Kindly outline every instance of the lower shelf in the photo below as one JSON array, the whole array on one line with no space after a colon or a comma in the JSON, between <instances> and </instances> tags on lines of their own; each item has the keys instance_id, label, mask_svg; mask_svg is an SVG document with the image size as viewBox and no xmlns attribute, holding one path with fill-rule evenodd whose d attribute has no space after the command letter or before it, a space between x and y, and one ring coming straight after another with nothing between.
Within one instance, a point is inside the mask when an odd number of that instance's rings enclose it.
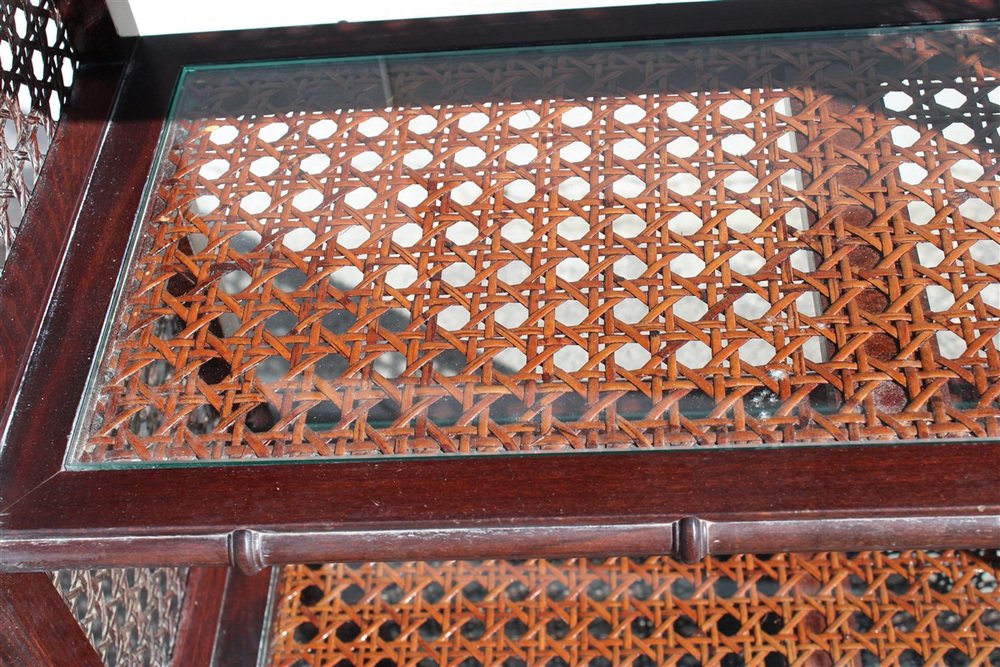
<instances>
[{"instance_id":1,"label":"lower shelf","mask_svg":"<svg viewBox=\"0 0 1000 667\"><path fill-rule=\"evenodd\" d=\"M1000 665L1000 556L997 552L896 552L789 554L711 558L690 566L667 558L632 559L340 564L287 566L276 577L267 664L281 666L388 667L570 665L607 666L701 665L774 667L788 665Z\"/></svg>"}]
</instances>

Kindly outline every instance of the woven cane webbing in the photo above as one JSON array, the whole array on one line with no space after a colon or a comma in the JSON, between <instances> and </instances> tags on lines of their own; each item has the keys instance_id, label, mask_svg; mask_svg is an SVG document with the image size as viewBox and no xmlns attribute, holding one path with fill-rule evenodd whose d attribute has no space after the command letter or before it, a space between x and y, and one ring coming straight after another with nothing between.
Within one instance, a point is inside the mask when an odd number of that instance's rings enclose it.
<instances>
[{"instance_id":1,"label":"woven cane webbing","mask_svg":"<svg viewBox=\"0 0 1000 667\"><path fill-rule=\"evenodd\" d=\"M123 666L161 667L170 664L170 658L178 636L178 628L188 572L187 568L157 568L153 569L125 568L126 569L63 570L52 573L54 584L108 667Z\"/></svg>"},{"instance_id":2,"label":"woven cane webbing","mask_svg":"<svg viewBox=\"0 0 1000 667\"><path fill-rule=\"evenodd\" d=\"M657 44L190 71L188 75L98 381L76 457L82 462L328 457L990 437L1000 436L1000 194L996 151L1000 121L998 28L669 45Z\"/></svg>"},{"instance_id":3,"label":"woven cane webbing","mask_svg":"<svg viewBox=\"0 0 1000 667\"><path fill-rule=\"evenodd\" d=\"M277 587L270 650L271 666L401 667L638 666L683 665L777 667L783 665L1000 665L1000 597L996 554L906 552L901 554L884 553L740 556L686 565L665 558L505 562L467 562L302 566L285 567Z\"/></svg>"},{"instance_id":4,"label":"woven cane webbing","mask_svg":"<svg viewBox=\"0 0 1000 667\"><path fill-rule=\"evenodd\" d=\"M32 192L74 78L76 62L53 0L1 0L0 5L0 65L3 79L0 91L0 269L2 269ZM107 570L62 570L50 573L53 583L107 665L167 665L175 641L187 569L131 569Z\"/></svg>"},{"instance_id":5,"label":"woven cane webbing","mask_svg":"<svg viewBox=\"0 0 1000 667\"><path fill-rule=\"evenodd\" d=\"M52 1L4 0L0 4L0 68L2 72L2 85L0 89L0 218L0 269L8 254L29 198L74 76L75 61L64 29Z\"/></svg>"}]
</instances>

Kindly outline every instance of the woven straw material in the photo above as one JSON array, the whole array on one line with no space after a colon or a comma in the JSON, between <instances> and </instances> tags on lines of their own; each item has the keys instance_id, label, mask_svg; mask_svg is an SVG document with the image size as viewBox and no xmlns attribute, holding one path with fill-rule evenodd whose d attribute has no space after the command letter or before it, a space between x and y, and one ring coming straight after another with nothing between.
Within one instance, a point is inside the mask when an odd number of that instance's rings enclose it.
<instances>
[{"instance_id":1,"label":"woven straw material","mask_svg":"<svg viewBox=\"0 0 1000 667\"><path fill-rule=\"evenodd\" d=\"M81 462L341 457L1000 437L1000 187L996 154L1000 113L996 27L699 45L653 45L198 71L188 75L91 402L92 414L76 454Z\"/></svg>"},{"instance_id":2,"label":"woven straw material","mask_svg":"<svg viewBox=\"0 0 1000 667\"><path fill-rule=\"evenodd\" d=\"M0 266L4 266L29 201L75 75L76 60L53 0L3 0L0 4L0 64L3 73L0 94ZM186 568L171 569L61 570L50 574L54 584L106 665L167 665L176 636L187 572ZM58 628L47 628L52 632L65 631Z\"/></svg>"},{"instance_id":3,"label":"woven straw material","mask_svg":"<svg viewBox=\"0 0 1000 667\"><path fill-rule=\"evenodd\" d=\"M183 600L186 590L188 568L162 568L148 569L127 568L123 569L63 570L51 573L56 588L64 599L107 667L142 665L153 667L169 665L172 651L177 640Z\"/></svg>"},{"instance_id":4,"label":"woven straw material","mask_svg":"<svg viewBox=\"0 0 1000 667\"><path fill-rule=\"evenodd\" d=\"M468 562L290 566L282 571L276 593L269 665L281 666L429 667L443 665L468 667L674 665L693 666L870 665L1000 665L1000 594L997 590L997 560L962 552L908 552L900 554L884 553L742 556L687 566L666 558L505 562Z\"/></svg>"}]
</instances>

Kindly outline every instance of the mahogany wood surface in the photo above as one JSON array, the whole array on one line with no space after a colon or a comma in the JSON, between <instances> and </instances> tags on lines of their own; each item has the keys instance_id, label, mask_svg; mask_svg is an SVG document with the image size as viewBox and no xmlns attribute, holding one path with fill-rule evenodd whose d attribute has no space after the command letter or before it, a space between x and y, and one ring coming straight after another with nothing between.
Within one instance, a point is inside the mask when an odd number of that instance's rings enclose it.
<instances>
[{"instance_id":1,"label":"mahogany wood surface","mask_svg":"<svg viewBox=\"0 0 1000 667\"><path fill-rule=\"evenodd\" d=\"M234 570L229 571L218 631L215 641L212 664L221 667L228 665L258 665L258 653L261 649L261 641L266 638L266 626L270 620L266 614L272 576L271 569L252 575L246 575Z\"/></svg>"},{"instance_id":2,"label":"mahogany wood surface","mask_svg":"<svg viewBox=\"0 0 1000 667\"><path fill-rule=\"evenodd\" d=\"M22 417L32 419L31 404L18 403L23 385L19 386L33 347L49 338L42 324L46 305L50 302L71 235L80 213L81 201L94 167L96 156L105 139L107 118L115 98L123 65L84 66L79 73L64 117L55 136L20 229L18 239L0 277L0 416L0 508L59 471L62 456L59 452L41 448L33 441L22 439L6 431L12 410L17 409ZM57 375L43 369L39 382L58 388ZM73 336L54 343L68 353ZM58 400L73 403L64 393ZM92 355L74 348L72 354Z\"/></svg>"},{"instance_id":3,"label":"mahogany wood surface","mask_svg":"<svg viewBox=\"0 0 1000 667\"><path fill-rule=\"evenodd\" d=\"M177 642L173 650L172 658L173 664L196 667L210 665L214 648L214 642L219 626L223 600L226 590L226 583L229 572L226 568L214 567L210 568L193 568L189 571L177 635Z\"/></svg>"},{"instance_id":4,"label":"mahogany wood surface","mask_svg":"<svg viewBox=\"0 0 1000 667\"><path fill-rule=\"evenodd\" d=\"M179 70L184 64L367 53L879 25L1000 17L997 1L796 3L785 0L742 1L377 23L149 38L139 40L112 115L109 104L123 68L86 66L46 166L9 268L0 280L0 312L6 322L0 334L0 395L8 416L0 462L0 569L19 570L106 565L234 564L251 573L273 563L316 560L451 557L596 555L671 552L693 559L709 553L795 548L974 547L1000 544L1000 443L919 444L543 455L517 457L64 471L61 460Z\"/></svg>"},{"instance_id":5,"label":"mahogany wood surface","mask_svg":"<svg viewBox=\"0 0 1000 667\"><path fill-rule=\"evenodd\" d=\"M56 4L61 20L68 30L71 43L77 55L86 62L115 61L125 54L132 40L120 38L117 34L105 0L56 0Z\"/></svg>"},{"instance_id":6,"label":"mahogany wood surface","mask_svg":"<svg viewBox=\"0 0 1000 667\"><path fill-rule=\"evenodd\" d=\"M15 667L34 665L71 665L81 667L101 667L104 663L46 574L38 573L10 574L0 572L0 665Z\"/></svg>"},{"instance_id":7,"label":"mahogany wood surface","mask_svg":"<svg viewBox=\"0 0 1000 667\"><path fill-rule=\"evenodd\" d=\"M597 555L673 552L693 556L754 550L765 541L768 551L788 548L843 549L881 546L974 547L1000 543L1000 468L983 462L1000 460L1000 445L925 445L657 452L262 466L231 466L62 473L9 510L0 547L4 568L29 569L63 562L111 565L129 563L231 563L251 572L270 563L306 561L433 557L483 557L580 554ZM686 541L674 540L672 523L687 517L698 521L696 534Z\"/></svg>"}]
</instances>

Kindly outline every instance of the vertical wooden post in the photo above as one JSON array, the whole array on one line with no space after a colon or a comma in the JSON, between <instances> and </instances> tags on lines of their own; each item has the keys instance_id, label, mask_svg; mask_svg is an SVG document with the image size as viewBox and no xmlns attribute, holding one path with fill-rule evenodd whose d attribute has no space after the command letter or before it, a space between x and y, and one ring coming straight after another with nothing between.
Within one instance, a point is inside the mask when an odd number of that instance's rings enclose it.
<instances>
[{"instance_id":1,"label":"vertical wooden post","mask_svg":"<svg viewBox=\"0 0 1000 667\"><path fill-rule=\"evenodd\" d=\"M221 610L225 594L228 569L220 567L197 567L189 570L184 600L172 660L172 664L188 667L207 667L211 664L215 641L219 626Z\"/></svg>"},{"instance_id":2,"label":"vertical wooden post","mask_svg":"<svg viewBox=\"0 0 1000 667\"><path fill-rule=\"evenodd\" d=\"M227 665L251 665L256 664L261 642L266 638L270 621L266 613L271 587L272 567L252 575L246 575L231 567L228 577L216 637L212 664L221 667Z\"/></svg>"}]
</instances>

